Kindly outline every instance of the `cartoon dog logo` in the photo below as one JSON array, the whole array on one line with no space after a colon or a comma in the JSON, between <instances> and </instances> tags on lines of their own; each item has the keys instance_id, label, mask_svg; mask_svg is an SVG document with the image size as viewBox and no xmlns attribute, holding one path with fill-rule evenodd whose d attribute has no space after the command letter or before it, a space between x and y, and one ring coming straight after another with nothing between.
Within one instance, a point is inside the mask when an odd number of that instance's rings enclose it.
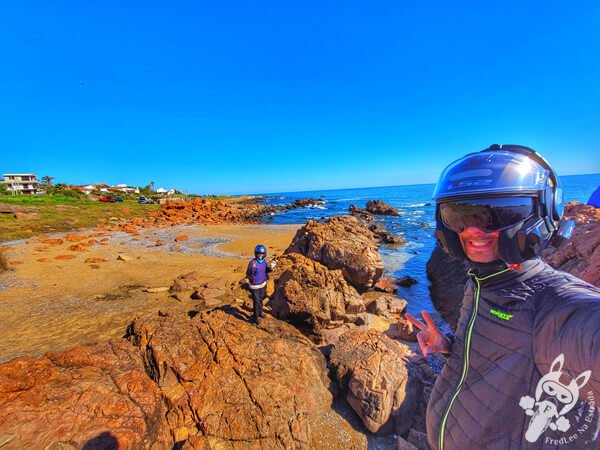
<instances>
[{"instance_id":1,"label":"cartoon dog logo","mask_svg":"<svg viewBox=\"0 0 600 450\"><path fill-rule=\"evenodd\" d=\"M561 372L564 362L564 355L560 354L553 362L549 372L540 379L536 387L535 399L529 396L522 396L518 405L525 410L526 414L532 417L525 435L526 440L532 443L536 441L547 428L564 432L570 429L571 424L565 416L577 403L579 396L579 391L588 381L591 375L591 370L585 371L567 385L560 382Z\"/></svg>"}]
</instances>

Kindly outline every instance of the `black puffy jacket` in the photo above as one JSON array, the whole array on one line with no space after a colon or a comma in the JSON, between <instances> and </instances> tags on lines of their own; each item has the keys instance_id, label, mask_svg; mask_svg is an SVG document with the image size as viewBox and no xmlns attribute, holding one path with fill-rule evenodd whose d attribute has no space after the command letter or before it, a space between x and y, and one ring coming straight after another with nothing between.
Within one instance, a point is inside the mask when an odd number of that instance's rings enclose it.
<instances>
[{"instance_id":1,"label":"black puffy jacket","mask_svg":"<svg viewBox=\"0 0 600 450\"><path fill-rule=\"evenodd\" d=\"M520 269L509 269L478 276L472 273L466 289L452 351L433 389L427 411L427 433L430 444L435 450L498 449L536 449L599 448L600 407L600 290L566 273L557 271L538 259L525 262Z\"/></svg>"}]
</instances>

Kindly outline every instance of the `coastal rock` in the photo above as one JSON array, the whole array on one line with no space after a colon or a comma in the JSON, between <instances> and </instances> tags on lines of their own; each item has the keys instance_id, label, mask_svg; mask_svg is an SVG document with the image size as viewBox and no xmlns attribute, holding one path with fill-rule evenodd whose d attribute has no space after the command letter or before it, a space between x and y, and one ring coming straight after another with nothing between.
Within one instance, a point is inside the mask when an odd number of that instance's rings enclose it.
<instances>
[{"instance_id":1,"label":"coastal rock","mask_svg":"<svg viewBox=\"0 0 600 450\"><path fill-rule=\"evenodd\" d=\"M194 271L181 275L175 279L169 291L172 297L182 302L190 298L192 294L196 289L199 283L198 278L197 272Z\"/></svg>"},{"instance_id":2,"label":"coastal rock","mask_svg":"<svg viewBox=\"0 0 600 450\"><path fill-rule=\"evenodd\" d=\"M400 299L394 296L386 295L381 295L369 303L366 310L373 314L390 318L392 314L399 314L403 312L406 308L407 304L407 300Z\"/></svg>"},{"instance_id":3,"label":"coastal rock","mask_svg":"<svg viewBox=\"0 0 600 450\"><path fill-rule=\"evenodd\" d=\"M356 217L360 219L362 221L366 223L368 223L374 221L374 216L370 213L369 212L354 205L350 205L349 207L349 211L351 215Z\"/></svg>"},{"instance_id":4,"label":"coastal rock","mask_svg":"<svg viewBox=\"0 0 600 450\"><path fill-rule=\"evenodd\" d=\"M164 316L132 323L129 332L131 341L140 348L151 377L159 385L167 408L166 421L171 430L178 430L180 440L187 439L187 448L202 448L210 442L210 448L312 448L318 432L319 421L330 409L332 396L328 388L329 381L324 357L312 343L292 326L280 321L266 318L259 327L239 319L241 312L234 308L224 308L200 313L190 320L180 316Z\"/></svg>"},{"instance_id":5,"label":"coastal rock","mask_svg":"<svg viewBox=\"0 0 600 450\"><path fill-rule=\"evenodd\" d=\"M355 289L346 282L340 270L331 270L317 262L297 253L291 253L279 259L278 264L281 268L276 282L275 291L272 298L272 311L275 317L287 320L308 321L313 324L316 329L335 327L347 322L365 322L365 307L362 298Z\"/></svg>"},{"instance_id":6,"label":"coastal rock","mask_svg":"<svg viewBox=\"0 0 600 450\"><path fill-rule=\"evenodd\" d=\"M418 283L418 281L412 277L410 276L404 276L397 278L395 283L400 286L405 287L409 287Z\"/></svg>"},{"instance_id":7,"label":"coastal rock","mask_svg":"<svg viewBox=\"0 0 600 450\"><path fill-rule=\"evenodd\" d=\"M542 259L555 268L569 273L600 288L600 209L574 202L566 204L564 217L575 221L576 225L571 239L558 248L549 247L542 252ZM455 330L464 292L464 288L467 278L468 265L464 262L453 259L437 245L427 263L427 276L431 283L430 290L434 305L447 323Z\"/></svg>"},{"instance_id":8,"label":"coastal rock","mask_svg":"<svg viewBox=\"0 0 600 450\"><path fill-rule=\"evenodd\" d=\"M394 207L390 205L385 203L381 200L369 200L366 204L366 211L372 214L376 215L380 215L399 216L400 214L398 210Z\"/></svg>"},{"instance_id":9,"label":"coastal rock","mask_svg":"<svg viewBox=\"0 0 600 450\"><path fill-rule=\"evenodd\" d=\"M413 342L417 342L416 334L419 330L415 329L413 325L406 319L404 315L401 315L396 322L392 324L385 334L392 338L397 339Z\"/></svg>"},{"instance_id":10,"label":"coastal rock","mask_svg":"<svg viewBox=\"0 0 600 450\"><path fill-rule=\"evenodd\" d=\"M170 448L174 443L170 438L164 425L165 410L159 388L147 375L138 351L125 340L117 340L75 348L64 352L51 352L41 357L20 357L0 366L0 429L2 435L12 436L6 448L32 449L37 448L63 448L60 443L67 443L77 448L109 448L98 445L103 442L116 443L112 448L126 448L140 448L149 449L153 444Z\"/></svg>"},{"instance_id":11,"label":"coastal rock","mask_svg":"<svg viewBox=\"0 0 600 450\"><path fill-rule=\"evenodd\" d=\"M575 229L570 239L557 249L551 248L546 249L542 254L543 259L554 268L567 272L595 286L600 287L600 208L572 202L565 205L565 217L575 220Z\"/></svg>"},{"instance_id":12,"label":"coastal rock","mask_svg":"<svg viewBox=\"0 0 600 450\"><path fill-rule=\"evenodd\" d=\"M396 235L388 231L384 225L379 223L369 225L369 230L373 232L377 240L382 243L396 245L405 243L407 241L404 237Z\"/></svg>"},{"instance_id":13,"label":"coastal rock","mask_svg":"<svg viewBox=\"0 0 600 450\"><path fill-rule=\"evenodd\" d=\"M389 293L396 293L398 290L397 286L391 282L388 278L384 276L374 285L374 290Z\"/></svg>"},{"instance_id":14,"label":"coastal rock","mask_svg":"<svg viewBox=\"0 0 600 450\"><path fill-rule=\"evenodd\" d=\"M373 433L401 435L410 429L420 387L414 368L407 360L410 350L404 345L375 330L364 330L359 329L348 331L341 336L331 353L330 360L339 385L346 393L346 399L368 429Z\"/></svg>"},{"instance_id":15,"label":"coastal rock","mask_svg":"<svg viewBox=\"0 0 600 450\"><path fill-rule=\"evenodd\" d=\"M323 222L308 221L306 225L299 229L285 253L299 253L324 265L331 270L340 269L345 279L356 288L361 291L372 287L381 277L383 273L383 263L373 236L365 226L356 218L352 216L335 216Z\"/></svg>"}]
</instances>

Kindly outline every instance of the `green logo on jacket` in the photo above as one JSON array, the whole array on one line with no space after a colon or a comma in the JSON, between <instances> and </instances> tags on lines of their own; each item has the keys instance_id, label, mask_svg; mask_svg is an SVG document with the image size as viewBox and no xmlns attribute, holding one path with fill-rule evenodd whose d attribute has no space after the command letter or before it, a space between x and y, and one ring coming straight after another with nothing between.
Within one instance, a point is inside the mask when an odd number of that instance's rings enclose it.
<instances>
[{"instance_id":1,"label":"green logo on jacket","mask_svg":"<svg viewBox=\"0 0 600 450\"><path fill-rule=\"evenodd\" d=\"M511 314L505 313L492 309L491 308L490 313L504 320L509 320L514 316Z\"/></svg>"}]
</instances>

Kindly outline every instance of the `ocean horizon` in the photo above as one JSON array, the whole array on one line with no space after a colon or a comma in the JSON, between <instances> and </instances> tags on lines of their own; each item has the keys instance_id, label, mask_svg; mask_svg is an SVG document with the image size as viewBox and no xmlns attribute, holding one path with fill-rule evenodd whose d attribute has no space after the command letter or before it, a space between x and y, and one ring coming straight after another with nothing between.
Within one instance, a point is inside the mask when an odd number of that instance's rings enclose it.
<instances>
[{"instance_id":1,"label":"ocean horizon","mask_svg":"<svg viewBox=\"0 0 600 450\"><path fill-rule=\"evenodd\" d=\"M439 320L440 318L432 304L429 289L429 282L426 275L426 264L436 244L434 236L435 226L434 214L435 206L432 196L435 183L389 186L380 187L318 190L257 194L263 197L262 203L269 205L284 205L298 199L309 198L322 200L324 205L279 212L263 218L262 223L303 225L309 220L323 220L334 215L349 214L350 204L364 209L367 200L381 200L397 208L400 212L400 217L384 216L375 216L375 222L383 224L392 233L403 236L408 242L398 246L384 244L380 245L386 275L393 279L405 275L413 277L418 283L408 288L399 287L398 297L408 300L407 311L418 316L423 309L431 313ZM560 177L563 187L565 202L574 201L586 203L593 192L600 184L600 173L580 175L566 175Z\"/></svg>"}]
</instances>

